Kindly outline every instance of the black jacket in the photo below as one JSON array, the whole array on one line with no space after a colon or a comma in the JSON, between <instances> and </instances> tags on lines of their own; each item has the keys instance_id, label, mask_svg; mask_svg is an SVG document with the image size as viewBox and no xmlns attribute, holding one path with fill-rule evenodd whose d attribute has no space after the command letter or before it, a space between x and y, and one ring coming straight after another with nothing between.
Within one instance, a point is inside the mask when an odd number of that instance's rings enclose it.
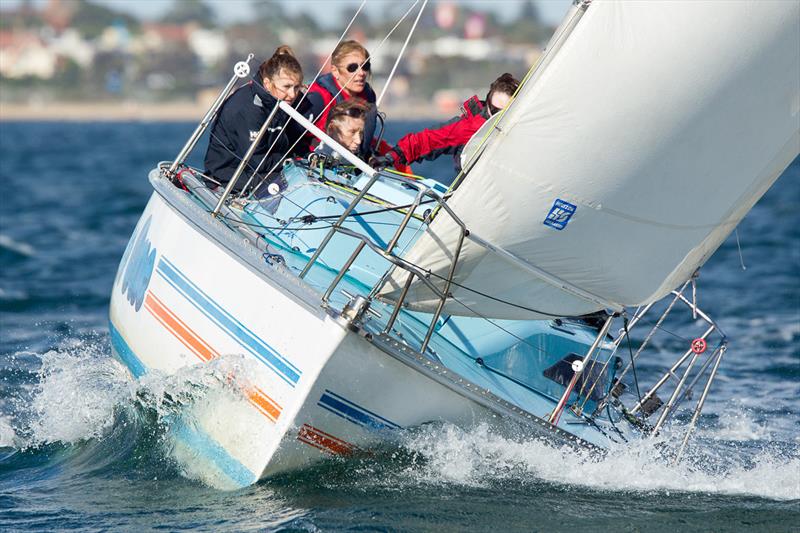
<instances>
[{"instance_id":1,"label":"black jacket","mask_svg":"<svg viewBox=\"0 0 800 533\"><path fill-rule=\"evenodd\" d=\"M277 100L261 86L253 81L236 90L223 104L213 123L209 143L204 162L207 174L224 184L229 182L242 159L275 105ZM284 128L289 117L279 109L234 188L235 191L241 191L254 171L258 168L258 177L251 182L251 187L257 185L261 176L265 175L277 165L280 171L280 164L287 155L299 155L306 147L300 143L288 154L292 143L306 132L293 120ZM275 146L269 151L274 142Z\"/></svg>"}]
</instances>

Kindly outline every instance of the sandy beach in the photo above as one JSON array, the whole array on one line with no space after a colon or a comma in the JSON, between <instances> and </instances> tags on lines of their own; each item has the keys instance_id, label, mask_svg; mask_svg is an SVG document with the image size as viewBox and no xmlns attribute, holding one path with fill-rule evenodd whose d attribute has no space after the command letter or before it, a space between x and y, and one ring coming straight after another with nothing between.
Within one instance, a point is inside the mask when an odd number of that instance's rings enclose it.
<instances>
[{"instance_id":1,"label":"sandy beach","mask_svg":"<svg viewBox=\"0 0 800 533\"><path fill-rule=\"evenodd\" d=\"M36 103L18 103L0 102L0 121L67 121L84 122L107 121L144 121L148 122L165 121L199 121L207 110L210 102L181 101L157 103L147 103L134 101L104 102L58 102ZM418 119L444 119L449 117L432 105L409 104L405 105L383 106L382 110L387 113L389 119L413 120Z\"/></svg>"}]
</instances>

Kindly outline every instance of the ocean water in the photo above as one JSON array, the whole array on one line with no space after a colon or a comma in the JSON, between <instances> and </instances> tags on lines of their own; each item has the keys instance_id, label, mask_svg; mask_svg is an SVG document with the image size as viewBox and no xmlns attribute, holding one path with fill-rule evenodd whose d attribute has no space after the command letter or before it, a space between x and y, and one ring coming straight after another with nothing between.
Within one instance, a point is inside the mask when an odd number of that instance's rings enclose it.
<instances>
[{"instance_id":1,"label":"ocean water","mask_svg":"<svg viewBox=\"0 0 800 533\"><path fill-rule=\"evenodd\" d=\"M331 531L798 531L800 520L800 161L795 161L740 225L737 239L732 235L704 268L699 282L701 305L723 326L731 343L686 462L673 466L662 458L658 440L639 443L599 458L581 457L540 443L514 440L481 427L465 429L436 424L410 431L369 457L333 460L235 492L221 492L186 478L171 457L165 429L178 397L189 398L225 385L219 377L233 361L191 368L176 378L148 376L136 381L111 357L107 325L109 293L119 259L151 190L145 176L156 162L173 158L195 124L148 123L50 124L0 123L0 181L5 187L0 202L0 531L78 529L82 530ZM448 175L452 162L444 158L423 168L424 172ZM389 140L421 123L391 124Z\"/></svg>"}]
</instances>

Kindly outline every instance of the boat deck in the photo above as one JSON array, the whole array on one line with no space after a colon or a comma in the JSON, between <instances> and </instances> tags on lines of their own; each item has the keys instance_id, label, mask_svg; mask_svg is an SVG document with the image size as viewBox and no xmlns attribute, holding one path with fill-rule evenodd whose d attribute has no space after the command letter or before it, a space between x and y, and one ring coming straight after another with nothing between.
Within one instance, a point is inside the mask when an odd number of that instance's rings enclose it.
<instances>
[{"instance_id":1,"label":"boat deck","mask_svg":"<svg viewBox=\"0 0 800 533\"><path fill-rule=\"evenodd\" d=\"M548 418L563 393L565 384L544 375L545 369L555 371L563 359L571 354L585 354L597 334L596 329L580 322L535 320L502 320L473 317L441 316L423 355L433 362L442 365L479 389L483 389L537 417ZM232 209L242 221L266 241L265 262L283 262L289 271L300 275L319 245L365 181L327 173L325 181L301 168L289 168L284 170L281 194L263 199L234 203ZM405 218L394 206L411 204L416 192L388 180L377 184L369 191L376 195L364 198L343 224L345 228L366 236L383 249ZM374 335L384 332L413 351L419 351L433 315L402 308L390 330L385 330L395 305L374 299L360 326ZM353 295L366 296L392 264L366 247L331 293L328 305L340 311ZM326 292L357 245L357 239L337 232L302 279L321 294ZM570 410L564 410L560 425L577 436L602 446L597 437L615 440L619 438L611 420L590 421ZM423 215L430 205L421 205L399 238L396 251L399 255L412 244L424 228ZM585 412L590 413L597 408L596 399L608 392L608 378L601 381L603 390L586 391ZM597 371L613 376L613 359L606 369L610 351L607 346L597 355ZM578 389L570 398L578 401ZM598 424L605 426L598 432Z\"/></svg>"}]
</instances>

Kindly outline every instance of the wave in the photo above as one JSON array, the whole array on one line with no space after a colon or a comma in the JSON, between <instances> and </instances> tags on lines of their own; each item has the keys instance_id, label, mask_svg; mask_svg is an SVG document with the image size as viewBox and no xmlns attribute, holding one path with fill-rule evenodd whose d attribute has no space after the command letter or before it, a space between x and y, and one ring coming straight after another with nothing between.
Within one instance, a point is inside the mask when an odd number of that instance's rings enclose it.
<instances>
[{"instance_id":1,"label":"wave","mask_svg":"<svg viewBox=\"0 0 800 533\"><path fill-rule=\"evenodd\" d=\"M175 441L169 430L179 419L181 424L192 423L193 409L212 396L244 399L243 381L232 381L231 376L246 374L244 357L226 356L205 365L189 366L170 376L154 372L135 380L122 365L110 356L107 337L65 340L58 349L41 354L25 352L27 366L38 365L31 383L18 383L13 398L6 402L0 415L0 448L13 449L5 458L7 469L24 468L32 461L44 470L63 463L70 466L70 475L79 477L92 473L102 475L132 467L142 476L199 478L185 465L178 464L174 453Z\"/></svg>"},{"instance_id":2,"label":"wave","mask_svg":"<svg viewBox=\"0 0 800 533\"><path fill-rule=\"evenodd\" d=\"M491 487L499 483L546 483L600 491L685 492L758 497L776 500L800 500L800 442L774 444L775 434L766 422L751 415L742 407L735 407L719 416L712 426L698 430L689 460L675 466L663 456L671 435L617 447L602 457L557 447L543 441L516 439L483 425L467 429L448 424L432 424L401 433L395 442L367 457L345 460L341 468L357 474L357 484L402 487L425 485L461 485L471 487ZM20 387L11 413L0 414L0 448L12 448L23 453L42 453L50 467L65 461L76 474L138 471L138 476L187 477L215 487L215 482L176 458L175 442L169 430L179 417L182 424L190 423L194 410L223 396L243 401L242 384L231 381L231 375L247 375L247 360L238 356L223 357L208 364L187 367L170 376L152 372L135 381L108 352L107 338L102 337L65 343L61 348L38 355L39 368L30 386ZM306 477L323 466L315 466L298 475ZM51 458L54 445L61 453ZM355 480L347 474L345 484Z\"/></svg>"},{"instance_id":3,"label":"wave","mask_svg":"<svg viewBox=\"0 0 800 533\"><path fill-rule=\"evenodd\" d=\"M611 449L604 457L574 451L571 447L557 448L538 440L517 441L497 434L485 425L468 430L449 425L443 427L431 428L409 436L404 446L423 457L422 467L414 471L405 481L415 483L451 483L476 487L489 486L500 481L526 482L532 480L604 491L669 492L698 492L708 494L752 496L776 500L800 500L800 453L796 450L780 453L773 449L757 451L753 456L739 446L732 446L737 452L732 455L730 445L706 448L699 452L697 443L693 448L694 457L675 465L664 456L664 446L671 437L640 441ZM754 436L748 431L745 438L750 440Z\"/></svg>"},{"instance_id":4,"label":"wave","mask_svg":"<svg viewBox=\"0 0 800 533\"><path fill-rule=\"evenodd\" d=\"M6 249L22 256L27 257L33 257L36 253L35 249L30 244L23 242L19 242L4 234L0 234L0 248Z\"/></svg>"}]
</instances>

